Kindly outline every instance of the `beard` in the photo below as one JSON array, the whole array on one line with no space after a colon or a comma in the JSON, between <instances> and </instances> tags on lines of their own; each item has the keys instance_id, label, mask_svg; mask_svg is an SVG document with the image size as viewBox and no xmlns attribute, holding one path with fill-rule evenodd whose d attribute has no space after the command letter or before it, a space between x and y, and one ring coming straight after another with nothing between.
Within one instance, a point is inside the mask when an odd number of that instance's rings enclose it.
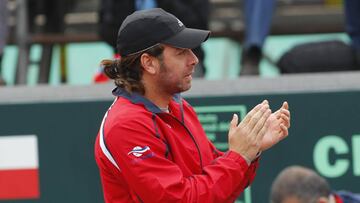
<instances>
[{"instance_id":1,"label":"beard","mask_svg":"<svg viewBox=\"0 0 360 203\"><path fill-rule=\"evenodd\" d=\"M171 67L167 66L161 59L160 64L159 84L159 85L163 90L172 95L175 94L183 92L189 90L191 86L191 80L188 82L184 82L184 77L183 75L178 73L178 72L171 71Z\"/></svg>"}]
</instances>

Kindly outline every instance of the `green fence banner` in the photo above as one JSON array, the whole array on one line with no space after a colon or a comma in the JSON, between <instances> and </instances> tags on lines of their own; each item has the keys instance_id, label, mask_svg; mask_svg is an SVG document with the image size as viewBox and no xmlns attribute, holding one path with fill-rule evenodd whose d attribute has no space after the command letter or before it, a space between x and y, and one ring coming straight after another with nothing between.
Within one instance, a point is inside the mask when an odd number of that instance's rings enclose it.
<instances>
[{"instance_id":1,"label":"green fence banner","mask_svg":"<svg viewBox=\"0 0 360 203\"><path fill-rule=\"evenodd\" d=\"M33 203L65 203L77 202L96 203L103 202L101 187L98 171L94 158L94 142L103 116L112 100L103 100L19 103L6 104L0 102L0 202ZM292 115L292 119L289 137L274 147L262 153L259 167L254 183L239 198L238 202L245 203L264 203L268 202L270 188L273 180L280 171L287 166L296 164L312 168L327 179L334 190L348 190L360 193L360 91L301 93L288 94L213 96L192 96L187 99L194 107L210 140L221 150L227 150L227 132L229 123L233 113L237 113L242 118L253 107L264 99L268 99L273 110L278 109L285 100L289 102Z\"/></svg>"}]
</instances>

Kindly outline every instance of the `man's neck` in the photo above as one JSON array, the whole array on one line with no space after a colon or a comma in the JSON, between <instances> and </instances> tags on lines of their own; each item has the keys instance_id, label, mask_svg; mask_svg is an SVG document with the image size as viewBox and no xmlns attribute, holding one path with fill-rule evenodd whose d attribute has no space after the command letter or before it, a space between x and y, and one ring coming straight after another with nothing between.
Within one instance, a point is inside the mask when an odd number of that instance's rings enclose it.
<instances>
[{"instance_id":1,"label":"man's neck","mask_svg":"<svg viewBox=\"0 0 360 203\"><path fill-rule=\"evenodd\" d=\"M164 94L165 93L158 90L160 89L154 89L148 88L145 90L145 94L144 97L151 101L153 103L161 109L167 109L172 98L172 95Z\"/></svg>"},{"instance_id":2,"label":"man's neck","mask_svg":"<svg viewBox=\"0 0 360 203\"><path fill-rule=\"evenodd\" d=\"M145 89L145 92L144 97L151 101L153 103L161 109L169 108L168 107L170 102L173 96L173 95L168 93L158 82L158 78L155 77L151 75L144 73L142 81L144 85Z\"/></svg>"}]
</instances>

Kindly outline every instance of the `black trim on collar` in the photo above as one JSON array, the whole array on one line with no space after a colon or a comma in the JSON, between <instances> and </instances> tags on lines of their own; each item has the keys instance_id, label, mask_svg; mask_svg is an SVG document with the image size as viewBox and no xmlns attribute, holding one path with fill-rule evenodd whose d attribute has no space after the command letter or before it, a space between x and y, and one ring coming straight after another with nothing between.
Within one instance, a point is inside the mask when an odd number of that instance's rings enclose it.
<instances>
[{"instance_id":1,"label":"black trim on collar","mask_svg":"<svg viewBox=\"0 0 360 203\"><path fill-rule=\"evenodd\" d=\"M119 87L115 87L117 88L113 89L112 94L115 96L123 97L130 100L132 103L137 104L143 104L146 108L149 111L157 114L158 113L164 113L161 109L149 100L143 96L137 93L131 93L131 94L125 90ZM179 94L175 94L173 97L174 101L180 104L182 103L181 100L181 95Z\"/></svg>"},{"instance_id":2,"label":"black trim on collar","mask_svg":"<svg viewBox=\"0 0 360 203\"><path fill-rule=\"evenodd\" d=\"M179 104L183 103L182 102L181 94L179 92L177 95L176 93L173 97L174 101Z\"/></svg>"}]
</instances>

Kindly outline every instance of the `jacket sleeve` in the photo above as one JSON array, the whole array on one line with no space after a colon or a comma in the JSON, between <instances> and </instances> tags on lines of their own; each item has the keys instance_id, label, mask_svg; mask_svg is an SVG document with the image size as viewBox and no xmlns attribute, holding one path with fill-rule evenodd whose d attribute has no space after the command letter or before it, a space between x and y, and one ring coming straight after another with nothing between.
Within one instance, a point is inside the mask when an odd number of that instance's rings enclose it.
<instances>
[{"instance_id":1,"label":"jacket sleeve","mask_svg":"<svg viewBox=\"0 0 360 203\"><path fill-rule=\"evenodd\" d=\"M144 202L226 202L239 192L239 187L249 184L248 170L248 166L245 160L237 153L230 151L214 159L213 163L204 167L202 174L196 174L185 177L178 165L166 158L167 147L163 141L155 136L154 130L143 121L139 119L135 122L115 126L108 130L106 139L106 143L108 148L118 165L128 185L139 197Z\"/></svg>"},{"instance_id":2,"label":"jacket sleeve","mask_svg":"<svg viewBox=\"0 0 360 203\"><path fill-rule=\"evenodd\" d=\"M250 186L254 179L256 175L256 168L257 170L259 163L259 159L260 159L259 157L253 161L250 165L247 171L245 176L248 177L248 182L243 182L236 188L236 192L233 193L233 195L230 199L230 201L234 201L238 198L238 194L241 194L246 188Z\"/></svg>"},{"instance_id":3,"label":"jacket sleeve","mask_svg":"<svg viewBox=\"0 0 360 203\"><path fill-rule=\"evenodd\" d=\"M243 181L241 185L240 183L236 189L236 190L229 199L230 202L234 202L243 191L249 186L250 186L254 179L255 179L256 173L257 168L258 168L260 157L258 157L251 163L246 172L245 177L249 178L248 179L248 182ZM224 152L223 152L219 150L209 141L210 148L212 149L214 158L216 158L224 155Z\"/></svg>"},{"instance_id":4,"label":"jacket sleeve","mask_svg":"<svg viewBox=\"0 0 360 203\"><path fill-rule=\"evenodd\" d=\"M214 159L218 158L220 156L224 155L224 152L221 151L216 148L213 143L209 140L209 144L211 151L212 149L213 157Z\"/></svg>"}]
</instances>

